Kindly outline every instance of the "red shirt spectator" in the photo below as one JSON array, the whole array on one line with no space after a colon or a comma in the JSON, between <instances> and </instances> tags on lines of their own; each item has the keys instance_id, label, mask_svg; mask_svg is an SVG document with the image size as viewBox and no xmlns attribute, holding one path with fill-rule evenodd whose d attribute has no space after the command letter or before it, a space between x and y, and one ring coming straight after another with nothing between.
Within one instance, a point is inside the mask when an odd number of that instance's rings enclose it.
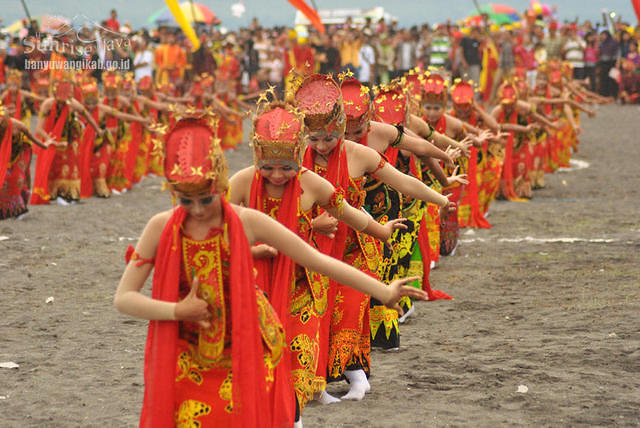
<instances>
[{"instance_id":1,"label":"red shirt spectator","mask_svg":"<svg viewBox=\"0 0 640 428\"><path fill-rule=\"evenodd\" d=\"M118 20L117 19L117 13L115 9L112 9L110 14L110 18L105 21L107 28L111 29L113 31L119 32L120 28L120 24Z\"/></svg>"}]
</instances>

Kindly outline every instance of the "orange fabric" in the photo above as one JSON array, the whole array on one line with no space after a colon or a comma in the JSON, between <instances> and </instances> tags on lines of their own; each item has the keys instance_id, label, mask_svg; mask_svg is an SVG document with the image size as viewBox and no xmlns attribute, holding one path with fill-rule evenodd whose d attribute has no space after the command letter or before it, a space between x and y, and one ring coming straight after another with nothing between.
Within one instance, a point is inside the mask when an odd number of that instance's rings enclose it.
<instances>
[{"instance_id":1,"label":"orange fabric","mask_svg":"<svg viewBox=\"0 0 640 428\"><path fill-rule=\"evenodd\" d=\"M37 147L35 149L37 156L34 184L33 187L33 192L30 203L34 205L43 204L48 204L50 199L48 175L51 166L56 154L56 147L52 145L44 149ZM57 102L52 106L44 126L44 130L52 136L55 141L60 141L70 108L66 103L59 116L56 119L56 108Z\"/></svg>"},{"instance_id":2,"label":"orange fabric","mask_svg":"<svg viewBox=\"0 0 640 428\"><path fill-rule=\"evenodd\" d=\"M311 23L320 33L324 34L325 30L317 11L309 6L304 0L288 0L289 3L293 5L296 9L300 10Z\"/></svg>"}]
</instances>

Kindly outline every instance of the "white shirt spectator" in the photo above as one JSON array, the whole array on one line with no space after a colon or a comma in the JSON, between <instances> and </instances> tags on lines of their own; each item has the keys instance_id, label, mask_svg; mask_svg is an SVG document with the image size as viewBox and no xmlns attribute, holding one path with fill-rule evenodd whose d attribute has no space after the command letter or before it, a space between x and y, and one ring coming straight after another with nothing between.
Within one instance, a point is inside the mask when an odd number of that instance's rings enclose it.
<instances>
[{"instance_id":1,"label":"white shirt spectator","mask_svg":"<svg viewBox=\"0 0 640 428\"><path fill-rule=\"evenodd\" d=\"M576 38L567 41L564 45L563 49L565 53L565 60L571 64L573 68L584 68L584 51L586 47L586 42L580 38Z\"/></svg>"},{"instance_id":2,"label":"white shirt spectator","mask_svg":"<svg viewBox=\"0 0 640 428\"><path fill-rule=\"evenodd\" d=\"M152 71L153 57L152 53L148 50L144 50L136 53L134 59L134 66L145 63L147 64L134 70L135 79L137 82L144 77L148 76L152 78Z\"/></svg>"},{"instance_id":3,"label":"white shirt spectator","mask_svg":"<svg viewBox=\"0 0 640 428\"><path fill-rule=\"evenodd\" d=\"M372 69L375 63L375 52L372 46L368 44L364 44L359 51L359 80L364 83L376 83L372 81Z\"/></svg>"}]
</instances>

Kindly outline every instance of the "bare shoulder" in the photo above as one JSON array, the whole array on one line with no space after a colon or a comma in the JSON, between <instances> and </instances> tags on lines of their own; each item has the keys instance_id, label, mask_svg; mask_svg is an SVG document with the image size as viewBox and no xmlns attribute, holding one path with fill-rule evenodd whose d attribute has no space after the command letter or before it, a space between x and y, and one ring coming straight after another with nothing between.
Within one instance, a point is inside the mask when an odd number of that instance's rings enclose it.
<instances>
[{"instance_id":1,"label":"bare shoulder","mask_svg":"<svg viewBox=\"0 0 640 428\"><path fill-rule=\"evenodd\" d=\"M229 201L235 204L240 204L247 205L252 182L256 170L254 166L250 166L235 173L231 178L229 184L230 188L229 197Z\"/></svg>"},{"instance_id":2,"label":"bare shoulder","mask_svg":"<svg viewBox=\"0 0 640 428\"><path fill-rule=\"evenodd\" d=\"M49 111L52 107L55 101L56 100L52 97L49 98L48 98L42 103L41 107L41 111Z\"/></svg>"},{"instance_id":3,"label":"bare shoulder","mask_svg":"<svg viewBox=\"0 0 640 428\"><path fill-rule=\"evenodd\" d=\"M164 228L173 213L173 210L168 210L159 213L155 215L148 221L147 226L148 229L161 232Z\"/></svg>"},{"instance_id":4,"label":"bare shoulder","mask_svg":"<svg viewBox=\"0 0 640 428\"><path fill-rule=\"evenodd\" d=\"M255 174L256 170L255 166L249 166L238 171L231 177L230 181L232 184L245 185L251 183Z\"/></svg>"}]
</instances>

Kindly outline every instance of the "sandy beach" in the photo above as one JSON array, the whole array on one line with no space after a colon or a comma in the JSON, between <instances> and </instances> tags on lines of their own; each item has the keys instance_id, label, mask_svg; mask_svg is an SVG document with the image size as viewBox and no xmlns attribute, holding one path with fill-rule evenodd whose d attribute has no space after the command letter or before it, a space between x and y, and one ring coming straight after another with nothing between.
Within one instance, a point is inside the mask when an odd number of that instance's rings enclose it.
<instances>
[{"instance_id":1,"label":"sandy beach","mask_svg":"<svg viewBox=\"0 0 640 428\"><path fill-rule=\"evenodd\" d=\"M497 202L491 206L490 230L463 230L456 256L444 258L432 275L432 286L456 297L453 301L420 302L416 316L401 328L401 351L372 353L371 393L361 402L344 402L325 407L312 403L302 416L306 427L509 426L631 426L640 424L640 176L637 166L640 157L638 107L603 106L595 119L582 118L584 132L571 169L547 176L547 188L535 192L531 203ZM111 301L123 268L126 246L135 243L149 217L170 206L170 194L162 191L160 178L149 178L128 193L105 200L93 198L74 206L34 206L24 220L0 221L0 309L0 362L15 362L19 369L0 368L0 427L134 426L138 422L143 390L142 370L146 323L117 313ZM233 171L252 163L247 142L239 150L227 156ZM329 391L341 396L349 388L343 383L329 385Z\"/></svg>"}]
</instances>

